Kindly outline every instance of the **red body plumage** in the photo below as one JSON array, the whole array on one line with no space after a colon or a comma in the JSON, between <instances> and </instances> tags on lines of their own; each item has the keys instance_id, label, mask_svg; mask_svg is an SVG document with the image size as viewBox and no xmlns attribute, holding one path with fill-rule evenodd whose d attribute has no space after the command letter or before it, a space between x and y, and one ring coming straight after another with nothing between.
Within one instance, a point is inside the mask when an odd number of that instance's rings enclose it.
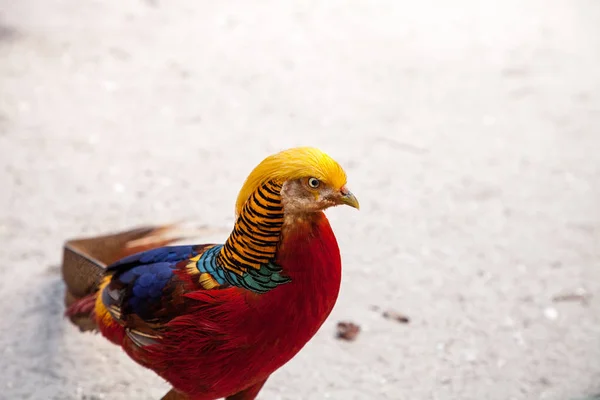
<instances>
[{"instance_id":1,"label":"red body plumage","mask_svg":"<svg viewBox=\"0 0 600 400\"><path fill-rule=\"evenodd\" d=\"M75 301L66 312L72 319L80 314L91 315L102 334L125 350L134 360L165 378L175 388L163 399L210 400L225 397L229 400L253 400L270 374L290 360L315 334L331 312L338 296L341 278L341 262L338 244L323 210L336 205L346 205L359 209L358 201L346 186L346 174L338 163L318 149L304 147L285 150L266 158L251 172L239 193L236 203L236 223L224 245L150 246L155 238L142 236L135 244L146 245L150 250L128 255L108 265L99 275L104 280L80 279L81 265L95 264L93 255L74 251L73 274L66 274L77 293L97 292ZM103 253L111 254L119 248L115 244L132 235L124 233L103 242L108 246ZM100 244L93 245L88 242L93 250L104 249Z\"/></svg>"},{"instance_id":2,"label":"red body plumage","mask_svg":"<svg viewBox=\"0 0 600 400\"><path fill-rule=\"evenodd\" d=\"M158 343L140 348L127 339L122 328L115 324L105 324L101 318L98 322L101 332L115 343L120 344L133 359L156 372L172 384L175 389L188 395L191 400L210 400L235 394L253 385L260 387L270 374L290 360L315 334L332 310L338 295L341 278L341 259L336 239L325 215L321 212L314 214L310 220L299 221L286 228L277 255L277 263L292 280L290 284L280 286L267 293L259 294L240 288L232 288L191 292L185 295L196 301L187 314L178 316L168 323L168 332Z\"/></svg>"}]
</instances>

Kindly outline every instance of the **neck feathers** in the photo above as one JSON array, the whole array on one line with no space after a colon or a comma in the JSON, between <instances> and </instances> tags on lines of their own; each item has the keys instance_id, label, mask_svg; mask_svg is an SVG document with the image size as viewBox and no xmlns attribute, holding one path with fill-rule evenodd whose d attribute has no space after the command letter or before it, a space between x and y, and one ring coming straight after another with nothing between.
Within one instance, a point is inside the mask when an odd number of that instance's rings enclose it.
<instances>
[{"instance_id":1,"label":"neck feathers","mask_svg":"<svg viewBox=\"0 0 600 400\"><path fill-rule=\"evenodd\" d=\"M284 215L281 197L282 184L270 181L258 188L248 199L244 205L236 221L233 231L218 255L217 260L221 266L240 275L251 269L259 270L261 266L274 261L284 220Z\"/></svg>"}]
</instances>

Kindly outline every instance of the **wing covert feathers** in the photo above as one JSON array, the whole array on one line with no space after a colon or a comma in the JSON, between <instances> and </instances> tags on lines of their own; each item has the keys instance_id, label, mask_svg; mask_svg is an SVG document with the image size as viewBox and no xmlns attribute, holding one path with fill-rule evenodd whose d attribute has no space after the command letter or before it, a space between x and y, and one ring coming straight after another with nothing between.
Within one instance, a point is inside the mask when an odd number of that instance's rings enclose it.
<instances>
[{"instance_id":1,"label":"wing covert feathers","mask_svg":"<svg viewBox=\"0 0 600 400\"><path fill-rule=\"evenodd\" d=\"M164 225L160 226L148 226L106 235L86 238L77 238L69 240L63 245L62 276L66 286L65 305L69 308L80 300L95 293L100 285L106 266L124 257L146 250L167 245L181 239L177 236L178 230L175 225ZM89 316L81 313L77 313L68 315L72 322L83 330L95 329L95 324Z\"/></svg>"}]
</instances>

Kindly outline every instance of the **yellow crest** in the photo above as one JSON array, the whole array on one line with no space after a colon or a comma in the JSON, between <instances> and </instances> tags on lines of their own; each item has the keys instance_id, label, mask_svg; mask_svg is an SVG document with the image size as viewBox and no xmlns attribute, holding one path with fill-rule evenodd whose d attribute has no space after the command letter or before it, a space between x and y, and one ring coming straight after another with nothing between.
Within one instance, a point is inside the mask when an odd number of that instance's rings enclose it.
<instances>
[{"instance_id":1,"label":"yellow crest","mask_svg":"<svg viewBox=\"0 0 600 400\"><path fill-rule=\"evenodd\" d=\"M238 196L236 203L236 215L239 215L246 201L261 185L270 180L282 183L288 180L298 179L308 177L313 177L337 189L345 185L347 180L346 173L338 163L328 155L319 149L310 147L298 147L282 151L266 158L252 171L246 180Z\"/></svg>"}]
</instances>

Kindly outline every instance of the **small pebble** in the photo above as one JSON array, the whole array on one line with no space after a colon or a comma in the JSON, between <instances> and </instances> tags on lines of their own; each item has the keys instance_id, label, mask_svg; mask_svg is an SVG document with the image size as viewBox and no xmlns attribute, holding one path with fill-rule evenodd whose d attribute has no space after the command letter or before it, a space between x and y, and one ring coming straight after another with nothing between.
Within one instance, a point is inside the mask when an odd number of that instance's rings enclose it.
<instances>
[{"instance_id":1,"label":"small pebble","mask_svg":"<svg viewBox=\"0 0 600 400\"><path fill-rule=\"evenodd\" d=\"M338 322L337 327L337 332L336 337L343 340L350 341L354 341L360 333L361 327L351 322L341 321L343 322Z\"/></svg>"},{"instance_id":2,"label":"small pebble","mask_svg":"<svg viewBox=\"0 0 600 400\"><path fill-rule=\"evenodd\" d=\"M395 311L390 310L383 312L383 314L382 314L384 318L397 321L397 322L406 324L410 322L410 318L407 316L397 312Z\"/></svg>"},{"instance_id":3,"label":"small pebble","mask_svg":"<svg viewBox=\"0 0 600 400\"><path fill-rule=\"evenodd\" d=\"M556 295L552 298L553 302L579 302L584 305L588 305L589 301L592 296L585 289L580 287L573 292L568 293L564 293Z\"/></svg>"}]
</instances>

